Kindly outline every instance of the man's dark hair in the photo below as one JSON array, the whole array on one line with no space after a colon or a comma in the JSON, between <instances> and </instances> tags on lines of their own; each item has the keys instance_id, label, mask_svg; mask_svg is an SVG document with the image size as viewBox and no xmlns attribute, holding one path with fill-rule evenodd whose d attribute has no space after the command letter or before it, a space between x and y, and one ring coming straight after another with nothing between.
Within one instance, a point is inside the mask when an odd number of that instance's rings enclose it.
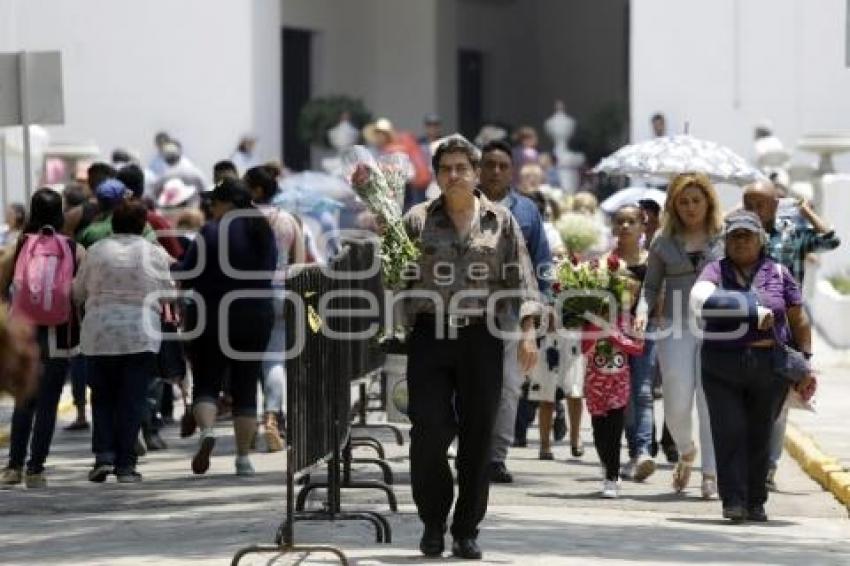
<instances>
[{"instance_id":1,"label":"man's dark hair","mask_svg":"<svg viewBox=\"0 0 850 566\"><path fill-rule=\"evenodd\" d=\"M228 160L220 160L213 167L213 178L215 183L217 183L225 176L229 174L235 177L238 177L238 170L232 161Z\"/></svg>"},{"instance_id":2,"label":"man's dark hair","mask_svg":"<svg viewBox=\"0 0 850 566\"><path fill-rule=\"evenodd\" d=\"M134 164L130 164L121 168L118 172L116 177L132 192L134 198L141 198L144 192L144 174L140 167Z\"/></svg>"},{"instance_id":3,"label":"man's dark hair","mask_svg":"<svg viewBox=\"0 0 850 566\"><path fill-rule=\"evenodd\" d=\"M154 141L157 146L159 146L168 141L170 141L171 137L166 131L160 131L155 134Z\"/></svg>"},{"instance_id":4,"label":"man's dark hair","mask_svg":"<svg viewBox=\"0 0 850 566\"><path fill-rule=\"evenodd\" d=\"M115 164L128 164L132 162L132 157L125 149L117 148L113 150L111 157L111 161Z\"/></svg>"},{"instance_id":5,"label":"man's dark hair","mask_svg":"<svg viewBox=\"0 0 850 566\"><path fill-rule=\"evenodd\" d=\"M507 141L501 140L492 140L485 144L482 148L481 152L482 156L490 152L495 151L500 151L506 154L512 161L513 157L512 151L511 147Z\"/></svg>"},{"instance_id":6,"label":"man's dark hair","mask_svg":"<svg viewBox=\"0 0 850 566\"><path fill-rule=\"evenodd\" d=\"M256 166L247 170L243 178L244 182L250 190L259 189L261 193L261 198L259 199L261 203L268 203L278 191L278 186L274 177L270 174L265 166Z\"/></svg>"},{"instance_id":7,"label":"man's dark hair","mask_svg":"<svg viewBox=\"0 0 850 566\"><path fill-rule=\"evenodd\" d=\"M123 200L113 209L111 222L113 233L118 234L130 234L141 235L145 229L147 214L148 210L144 203L139 200Z\"/></svg>"},{"instance_id":8,"label":"man's dark hair","mask_svg":"<svg viewBox=\"0 0 850 566\"><path fill-rule=\"evenodd\" d=\"M95 162L88 167L87 172L87 180L92 192L95 192L98 186L105 180L116 177L117 172L114 167L104 162Z\"/></svg>"},{"instance_id":9,"label":"man's dark hair","mask_svg":"<svg viewBox=\"0 0 850 566\"><path fill-rule=\"evenodd\" d=\"M661 211L661 207L655 200L649 199L643 199L638 202L638 207L642 210L651 212L656 215L659 215Z\"/></svg>"},{"instance_id":10,"label":"man's dark hair","mask_svg":"<svg viewBox=\"0 0 850 566\"><path fill-rule=\"evenodd\" d=\"M657 121L658 120L665 121L665 117L662 113L658 112L660 113L656 113L651 116L651 122Z\"/></svg>"},{"instance_id":11,"label":"man's dark hair","mask_svg":"<svg viewBox=\"0 0 850 566\"><path fill-rule=\"evenodd\" d=\"M432 167L435 172L439 170L440 162L444 154L457 153L462 153L467 157L471 165L476 169L479 165L479 159L478 152L474 146L465 140L457 138L451 138L439 145L432 159Z\"/></svg>"}]
</instances>

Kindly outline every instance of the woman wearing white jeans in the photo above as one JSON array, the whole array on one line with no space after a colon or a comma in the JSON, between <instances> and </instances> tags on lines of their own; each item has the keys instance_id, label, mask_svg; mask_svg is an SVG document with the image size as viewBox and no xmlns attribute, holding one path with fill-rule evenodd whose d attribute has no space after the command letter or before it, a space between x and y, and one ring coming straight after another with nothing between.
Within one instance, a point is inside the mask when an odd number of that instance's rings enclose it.
<instances>
[{"instance_id":1,"label":"woman wearing white jeans","mask_svg":"<svg viewBox=\"0 0 850 566\"><path fill-rule=\"evenodd\" d=\"M286 378L284 357L285 343L284 308L284 283L287 273L287 269L291 264L304 262L304 239L300 224L294 216L272 204L273 199L278 192L278 184L271 171L264 166L249 168L243 179L251 192L252 198L257 208L265 215L272 229L278 249L277 268L272 283L273 294L274 322L265 358L262 363L263 373L264 417L263 421L267 451L274 452L283 450L283 440L281 434L283 423L279 421L279 417L286 409Z\"/></svg>"},{"instance_id":2,"label":"woman wearing white jeans","mask_svg":"<svg viewBox=\"0 0 850 566\"><path fill-rule=\"evenodd\" d=\"M648 313L656 313L659 302L663 303L663 315L658 325L657 352L663 387L665 420L680 454L673 476L673 487L678 493L686 489L697 452L693 431L693 407L696 399L699 428L699 444L702 449L702 496L708 500L717 496L715 461L707 407L700 376L700 343L688 304L689 293L698 275L706 264L723 256L722 224L721 211L716 193L708 178L699 174L684 174L672 179L663 212L661 233L651 243L648 264L635 324L637 331L645 330Z\"/></svg>"}]
</instances>

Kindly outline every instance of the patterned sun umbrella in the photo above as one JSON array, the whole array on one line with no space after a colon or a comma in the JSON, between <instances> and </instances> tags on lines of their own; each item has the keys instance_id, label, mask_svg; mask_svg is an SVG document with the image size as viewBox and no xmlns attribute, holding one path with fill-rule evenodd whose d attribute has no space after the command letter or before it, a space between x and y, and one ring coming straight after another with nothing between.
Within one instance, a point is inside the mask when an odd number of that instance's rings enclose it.
<instances>
[{"instance_id":1,"label":"patterned sun umbrella","mask_svg":"<svg viewBox=\"0 0 850 566\"><path fill-rule=\"evenodd\" d=\"M615 175L641 176L668 180L681 173L695 172L707 174L713 181L741 185L765 178L762 174L730 149L713 142L699 139L683 133L683 135L667 136L625 146L599 162L594 171Z\"/></svg>"}]
</instances>

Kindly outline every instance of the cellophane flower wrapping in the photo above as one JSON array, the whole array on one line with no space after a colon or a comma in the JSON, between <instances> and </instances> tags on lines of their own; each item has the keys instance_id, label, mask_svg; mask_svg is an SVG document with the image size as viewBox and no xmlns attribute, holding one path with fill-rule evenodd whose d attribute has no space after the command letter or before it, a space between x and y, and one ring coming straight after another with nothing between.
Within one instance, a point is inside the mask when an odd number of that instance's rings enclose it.
<instances>
[{"instance_id":1,"label":"cellophane flower wrapping","mask_svg":"<svg viewBox=\"0 0 850 566\"><path fill-rule=\"evenodd\" d=\"M381 237L381 256L384 284L387 289L397 289L401 287L404 273L408 265L419 257L419 248L408 236L403 223L401 209L399 202L403 202L403 197L406 184L413 174L413 168L408 158L402 154L393 154L376 159L366 147L355 146L343 155L343 166L347 178L352 179L352 186L357 194L377 217L379 224L383 226Z\"/></svg>"}]
</instances>

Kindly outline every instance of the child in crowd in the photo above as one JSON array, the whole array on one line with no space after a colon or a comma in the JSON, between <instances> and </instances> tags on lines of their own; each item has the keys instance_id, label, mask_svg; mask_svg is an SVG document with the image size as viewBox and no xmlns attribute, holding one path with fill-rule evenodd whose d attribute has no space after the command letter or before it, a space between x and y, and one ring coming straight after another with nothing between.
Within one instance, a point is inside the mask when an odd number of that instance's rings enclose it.
<instances>
[{"instance_id":1,"label":"child in crowd","mask_svg":"<svg viewBox=\"0 0 850 566\"><path fill-rule=\"evenodd\" d=\"M566 330L557 333L554 312L550 312L548 332L542 339L538 361L530 377L528 401L539 402L540 460L554 460L551 448L551 436L554 410L559 389L571 391L575 388L567 386L583 381L585 368L583 356L581 352L581 332ZM581 416L579 399L578 423L571 423L571 433L578 437ZM578 443L577 439L573 444L573 452Z\"/></svg>"},{"instance_id":2,"label":"child in crowd","mask_svg":"<svg viewBox=\"0 0 850 566\"><path fill-rule=\"evenodd\" d=\"M631 303L628 299L629 304L621 304L616 326L605 325L601 320L599 325L587 323L582 341L582 350L587 357L585 381L585 394L586 404L591 417L594 442L605 472L601 494L603 498L616 498L619 494L620 453L624 427L624 413L629 400L630 388L630 375L629 356L640 354L643 348L643 340L626 335L632 322L628 314ZM619 261L614 255L608 261Z\"/></svg>"}]
</instances>

